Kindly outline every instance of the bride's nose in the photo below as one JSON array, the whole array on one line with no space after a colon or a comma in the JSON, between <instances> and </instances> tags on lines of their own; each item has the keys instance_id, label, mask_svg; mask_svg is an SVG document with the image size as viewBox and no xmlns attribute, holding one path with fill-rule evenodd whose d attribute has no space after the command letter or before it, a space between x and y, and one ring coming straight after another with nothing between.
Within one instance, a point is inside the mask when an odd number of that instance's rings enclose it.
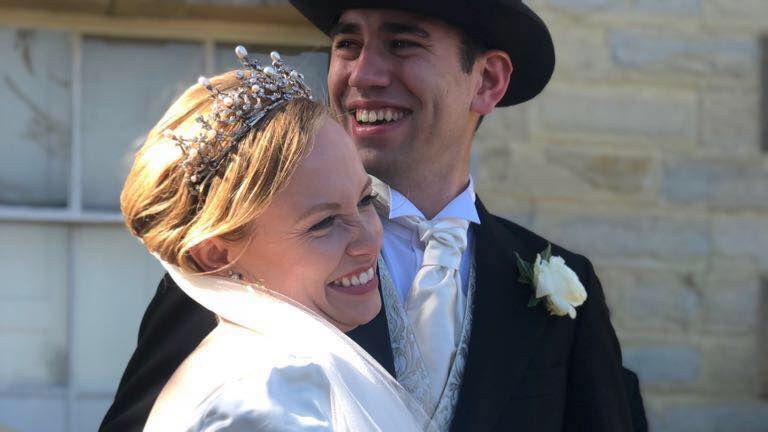
<instances>
[{"instance_id":1,"label":"bride's nose","mask_svg":"<svg viewBox=\"0 0 768 432\"><path fill-rule=\"evenodd\" d=\"M374 256L379 254L382 242L382 231L381 224L377 217L369 218L361 217L356 224L351 238L346 249L346 253L351 256Z\"/></svg>"}]
</instances>

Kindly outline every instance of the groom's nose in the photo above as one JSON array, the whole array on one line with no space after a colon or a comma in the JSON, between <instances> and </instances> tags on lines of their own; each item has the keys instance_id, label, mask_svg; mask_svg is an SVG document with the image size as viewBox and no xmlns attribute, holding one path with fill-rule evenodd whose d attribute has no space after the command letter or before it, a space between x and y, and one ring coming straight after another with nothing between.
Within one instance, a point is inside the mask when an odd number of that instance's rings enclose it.
<instances>
[{"instance_id":1,"label":"groom's nose","mask_svg":"<svg viewBox=\"0 0 768 432\"><path fill-rule=\"evenodd\" d=\"M381 49L367 43L361 50L359 55L352 64L348 82L350 87L359 88L386 87L390 84L391 76L390 71L391 63L386 57L387 54Z\"/></svg>"}]
</instances>

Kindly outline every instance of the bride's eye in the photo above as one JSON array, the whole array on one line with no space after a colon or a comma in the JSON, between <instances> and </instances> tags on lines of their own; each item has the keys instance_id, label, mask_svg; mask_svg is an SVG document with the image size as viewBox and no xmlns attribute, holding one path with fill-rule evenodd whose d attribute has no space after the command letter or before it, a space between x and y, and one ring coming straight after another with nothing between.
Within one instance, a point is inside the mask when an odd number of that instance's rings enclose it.
<instances>
[{"instance_id":1,"label":"bride's eye","mask_svg":"<svg viewBox=\"0 0 768 432\"><path fill-rule=\"evenodd\" d=\"M367 206L372 205L378 194L374 193L370 193L372 194L367 195L361 199L358 205L359 207L363 207Z\"/></svg>"},{"instance_id":2,"label":"bride's eye","mask_svg":"<svg viewBox=\"0 0 768 432\"><path fill-rule=\"evenodd\" d=\"M318 231L329 228L333 225L336 220L336 216L334 214L333 216L329 216L324 219L316 224L310 227L309 230L311 232Z\"/></svg>"}]
</instances>

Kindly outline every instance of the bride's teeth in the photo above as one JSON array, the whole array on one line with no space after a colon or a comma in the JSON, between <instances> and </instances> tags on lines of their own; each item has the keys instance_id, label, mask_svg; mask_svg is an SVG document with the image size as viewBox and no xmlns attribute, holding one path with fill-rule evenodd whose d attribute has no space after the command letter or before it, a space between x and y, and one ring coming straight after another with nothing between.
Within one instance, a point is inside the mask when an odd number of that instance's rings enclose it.
<instances>
[{"instance_id":1,"label":"bride's teeth","mask_svg":"<svg viewBox=\"0 0 768 432\"><path fill-rule=\"evenodd\" d=\"M390 121L392 121L393 117L393 113L391 109L387 109L384 113L384 116L385 120Z\"/></svg>"},{"instance_id":2,"label":"bride's teeth","mask_svg":"<svg viewBox=\"0 0 768 432\"><path fill-rule=\"evenodd\" d=\"M385 111L383 110L379 110L377 114L377 119L380 121L385 120Z\"/></svg>"},{"instance_id":3,"label":"bride's teeth","mask_svg":"<svg viewBox=\"0 0 768 432\"><path fill-rule=\"evenodd\" d=\"M372 266L367 272L367 273L369 280L373 279L374 275L374 270Z\"/></svg>"},{"instance_id":4,"label":"bride's teeth","mask_svg":"<svg viewBox=\"0 0 768 432\"><path fill-rule=\"evenodd\" d=\"M341 282L344 287L348 287L352 284L351 283L349 279L345 277L346 278L342 278Z\"/></svg>"},{"instance_id":5,"label":"bride's teeth","mask_svg":"<svg viewBox=\"0 0 768 432\"><path fill-rule=\"evenodd\" d=\"M352 276L351 280L350 281L352 285L359 285L360 283L360 282L357 276Z\"/></svg>"},{"instance_id":6,"label":"bride's teeth","mask_svg":"<svg viewBox=\"0 0 768 432\"><path fill-rule=\"evenodd\" d=\"M366 284L369 280L367 273L368 272L364 272L359 275L359 280L361 284Z\"/></svg>"}]
</instances>

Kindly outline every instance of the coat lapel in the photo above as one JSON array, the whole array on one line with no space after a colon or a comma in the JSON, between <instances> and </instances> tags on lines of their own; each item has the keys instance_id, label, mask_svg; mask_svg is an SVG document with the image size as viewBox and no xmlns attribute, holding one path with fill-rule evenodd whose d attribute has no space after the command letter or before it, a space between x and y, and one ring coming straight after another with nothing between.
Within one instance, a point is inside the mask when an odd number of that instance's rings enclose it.
<instances>
[{"instance_id":1,"label":"coat lapel","mask_svg":"<svg viewBox=\"0 0 768 432\"><path fill-rule=\"evenodd\" d=\"M472 325L467 362L451 430L487 431L493 428L509 396L509 388L521 378L535 346L543 342L540 337L546 325L547 318L540 308L528 308L527 304L532 291L530 286L519 282L515 256L516 251L527 261L532 261L538 251L520 242L512 227L504 225L488 212L478 198L477 207L481 223L473 226L475 230L476 287Z\"/></svg>"}]
</instances>

